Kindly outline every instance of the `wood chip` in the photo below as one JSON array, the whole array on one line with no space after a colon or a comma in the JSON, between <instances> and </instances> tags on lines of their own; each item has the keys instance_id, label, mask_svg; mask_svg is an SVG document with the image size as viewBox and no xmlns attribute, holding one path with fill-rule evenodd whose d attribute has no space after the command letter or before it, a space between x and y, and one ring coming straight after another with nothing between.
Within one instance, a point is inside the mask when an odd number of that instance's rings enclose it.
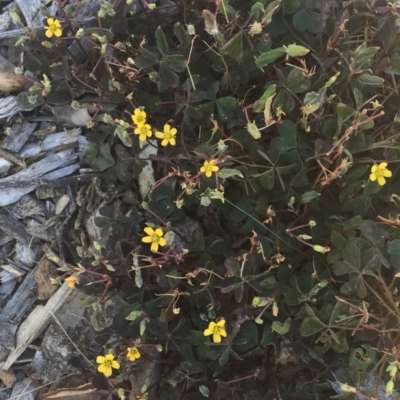
<instances>
[{"instance_id":1,"label":"wood chip","mask_svg":"<svg viewBox=\"0 0 400 400\"><path fill-rule=\"evenodd\" d=\"M3 148L9 150L13 152L19 152L28 140L35 129L37 125L36 123L30 123L26 121L22 121L24 122L18 124L14 124L11 129L12 129L12 134L6 137L3 143ZM1 79L1 71L0 73L0 81Z\"/></svg>"},{"instance_id":2,"label":"wood chip","mask_svg":"<svg viewBox=\"0 0 400 400\"><path fill-rule=\"evenodd\" d=\"M51 321L51 313L56 314L59 309L64 305L76 289L71 289L66 281L48 301L45 306L37 306L21 325L17 333L16 344L16 348L9 355L6 361L2 366L2 369L7 370L10 368L27 347L27 345L31 343L41 334Z\"/></svg>"},{"instance_id":3,"label":"wood chip","mask_svg":"<svg viewBox=\"0 0 400 400\"><path fill-rule=\"evenodd\" d=\"M58 288L56 285L52 284L50 278L56 278L58 275L56 266L50 261L46 259L43 259L35 270L34 277L36 281L38 289L38 300L47 300L56 292Z\"/></svg>"},{"instance_id":4,"label":"wood chip","mask_svg":"<svg viewBox=\"0 0 400 400\"><path fill-rule=\"evenodd\" d=\"M9 388L13 386L15 384L16 380L16 378L14 372L11 370L8 371L0 370L0 379L4 384L5 386Z\"/></svg>"},{"instance_id":5,"label":"wood chip","mask_svg":"<svg viewBox=\"0 0 400 400\"><path fill-rule=\"evenodd\" d=\"M14 238L18 241L26 245L30 244L33 238L26 232L25 225L21 222L15 218L4 213L0 213L0 230L10 236Z\"/></svg>"},{"instance_id":6,"label":"wood chip","mask_svg":"<svg viewBox=\"0 0 400 400\"><path fill-rule=\"evenodd\" d=\"M20 286L11 299L0 313L0 324L3 323L12 321L17 323L20 322L26 313L32 306L37 298L37 293L36 282L34 278L34 271L31 271L25 278Z\"/></svg>"}]
</instances>

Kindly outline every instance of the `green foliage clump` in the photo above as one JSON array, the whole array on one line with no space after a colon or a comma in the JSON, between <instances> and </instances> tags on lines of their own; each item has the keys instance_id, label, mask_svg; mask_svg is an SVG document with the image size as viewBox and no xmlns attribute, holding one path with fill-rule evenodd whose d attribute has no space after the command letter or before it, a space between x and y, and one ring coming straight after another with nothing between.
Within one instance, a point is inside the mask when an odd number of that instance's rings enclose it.
<instances>
[{"instance_id":1,"label":"green foliage clump","mask_svg":"<svg viewBox=\"0 0 400 400\"><path fill-rule=\"evenodd\" d=\"M79 36L92 42L92 51L84 64L78 64L58 41L51 46L52 63L45 71L53 85L48 94L37 84L38 98L57 103L66 96L77 102L85 91L99 96L96 111L88 125L90 145L84 154L91 167L103 172L103 183L93 182L85 207L89 213L101 205L95 221L103 236L94 257L87 255L74 272L80 288L102 299L120 288L128 305L113 322L114 333L107 345L124 363L126 347L138 349L142 361L148 348L156 345L168 362L157 385L157 398L273 399L297 395L305 399L326 398L340 390L350 399L362 393L366 399L375 397L382 380L388 395L397 388L399 317L397 291L400 248L399 172L398 77L400 66L397 6L384 0L374 7L373 2L326 2L310 0L210 1L169 2L132 16L123 5L101 8L100 27L79 30ZM150 160L154 168L155 183L144 193L141 180ZM282 348L290 349L296 361L282 367ZM280 371L293 369L293 364L303 371L285 381ZM27 60L32 63L47 57L44 51ZM128 374L120 369L121 381ZM152 388L142 388L143 396Z\"/></svg>"}]
</instances>

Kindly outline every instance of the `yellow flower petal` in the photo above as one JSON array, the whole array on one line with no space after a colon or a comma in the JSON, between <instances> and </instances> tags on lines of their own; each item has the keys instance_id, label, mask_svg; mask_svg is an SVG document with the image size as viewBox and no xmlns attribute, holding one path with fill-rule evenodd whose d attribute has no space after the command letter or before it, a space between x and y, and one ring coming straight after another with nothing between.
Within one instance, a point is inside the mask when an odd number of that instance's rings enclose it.
<instances>
[{"instance_id":1,"label":"yellow flower petal","mask_svg":"<svg viewBox=\"0 0 400 400\"><path fill-rule=\"evenodd\" d=\"M58 28L58 30L57 28L54 32L54 35L57 37L61 37L62 35L62 30Z\"/></svg>"},{"instance_id":2,"label":"yellow flower petal","mask_svg":"<svg viewBox=\"0 0 400 400\"><path fill-rule=\"evenodd\" d=\"M171 126L169 124L165 124L164 127L164 133L167 134L170 132Z\"/></svg>"},{"instance_id":3,"label":"yellow flower petal","mask_svg":"<svg viewBox=\"0 0 400 400\"><path fill-rule=\"evenodd\" d=\"M204 173L206 170L204 166L203 165L200 169L200 172Z\"/></svg>"},{"instance_id":4,"label":"yellow flower petal","mask_svg":"<svg viewBox=\"0 0 400 400\"><path fill-rule=\"evenodd\" d=\"M213 172L217 172L219 169L219 167L217 166L212 166L211 168Z\"/></svg>"},{"instance_id":5,"label":"yellow flower petal","mask_svg":"<svg viewBox=\"0 0 400 400\"><path fill-rule=\"evenodd\" d=\"M392 177L392 172L389 170L385 169L382 173L384 177Z\"/></svg>"},{"instance_id":6,"label":"yellow flower petal","mask_svg":"<svg viewBox=\"0 0 400 400\"><path fill-rule=\"evenodd\" d=\"M97 363L101 364L105 362L106 361L105 357L101 356L97 356L96 361Z\"/></svg>"},{"instance_id":7,"label":"yellow flower petal","mask_svg":"<svg viewBox=\"0 0 400 400\"><path fill-rule=\"evenodd\" d=\"M111 361L114 360L114 355L109 353L109 354L106 355L105 358L107 361Z\"/></svg>"},{"instance_id":8,"label":"yellow flower petal","mask_svg":"<svg viewBox=\"0 0 400 400\"><path fill-rule=\"evenodd\" d=\"M149 236L145 236L147 237L143 237L142 240L143 243L151 243L153 242L153 238Z\"/></svg>"},{"instance_id":9,"label":"yellow flower petal","mask_svg":"<svg viewBox=\"0 0 400 400\"><path fill-rule=\"evenodd\" d=\"M163 139L161 143L161 145L165 147L165 145L166 147L169 143L168 139Z\"/></svg>"},{"instance_id":10,"label":"yellow flower petal","mask_svg":"<svg viewBox=\"0 0 400 400\"><path fill-rule=\"evenodd\" d=\"M175 146L176 145L176 141L175 138L171 138L169 141L172 146Z\"/></svg>"},{"instance_id":11,"label":"yellow flower petal","mask_svg":"<svg viewBox=\"0 0 400 400\"><path fill-rule=\"evenodd\" d=\"M204 330L204 336L208 336L213 334L213 330L209 328L208 328Z\"/></svg>"},{"instance_id":12,"label":"yellow flower petal","mask_svg":"<svg viewBox=\"0 0 400 400\"><path fill-rule=\"evenodd\" d=\"M221 341L221 336L219 332L214 332L213 337L214 344L215 343L220 343Z\"/></svg>"},{"instance_id":13,"label":"yellow flower petal","mask_svg":"<svg viewBox=\"0 0 400 400\"><path fill-rule=\"evenodd\" d=\"M206 177L208 178L212 176L212 172L211 171L207 171L206 173Z\"/></svg>"},{"instance_id":14,"label":"yellow flower petal","mask_svg":"<svg viewBox=\"0 0 400 400\"><path fill-rule=\"evenodd\" d=\"M219 327L224 327L225 325L225 321L226 323L225 319L221 319L216 325Z\"/></svg>"},{"instance_id":15,"label":"yellow flower petal","mask_svg":"<svg viewBox=\"0 0 400 400\"><path fill-rule=\"evenodd\" d=\"M216 323L212 321L212 322L209 323L209 329L214 330L214 328L218 325Z\"/></svg>"},{"instance_id":16,"label":"yellow flower petal","mask_svg":"<svg viewBox=\"0 0 400 400\"><path fill-rule=\"evenodd\" d=\"M112 370L111 366L107 366L103 364L98 367L98 371L104 374L107 378L111 376L112 374Z\"/></svg>"},{"instance_id":17,"label":"yellow flower petal","mask_svg":"<svg viewBox=\"0 0 400 400\"><path fill-rule=\"evenodd\" d=\"M388 164L385 162L383 162L379 164L378 168L381 169L385 169L386 168Z\"/></svg>"},{"instance_id":18,"label":"yellow flower petal","mask_svg":"<svg viewBox=\"0 0 400 400\"><path fill-rule=\"evenodd\" d=\"M376 179L378 180L378 184L381 186L385 185L386 181L384 177L382 176L380 176Z\"/></svg>"},{"instance_id":19,"label":"yellow flower petal","mask_svg":"<svg viewBox=\"0 0 400 400\"><path fill-rule=\"evenodd\" d=\"M170 135L175 136L177 133L177 129L176 128L172 128L170 131Z\"/></svg>"},{"instance_id":20,"label":"yellow flower petal","mask_svg":"<svg viewBox=\"0 0 400 400\"><path fill-rule=\"evenodd\" d=\"M120 369L120 364L116 361L112 361L111 366L112 368L116 369Z\"/></svg>"},{"instance_id":21,"label":"yellow flower petal","mask_svg":"<svg viewBox=\"0 0 400 400\"><path fill-rule=\"evenodd\" d=\"M227 334L225 330L224 329L220 329L219 332L220 335L224 337L227 337Z\"/></svg>"},{"instance_id":22,"label":"yellow flower petal","mask_svg":"<svg viewBox=\"0 0 400 400\"><path fill-rule=\"evenodd\" d=\"M148 234L149 236L153 236L155 232L151 227L145 227L144 230L144 232Z\"/></svg>"},{"instance_id":23,"label":"yellow flower petal","mask_svg":"<svg viewBox=\"0 0 400 400\"><path fill-rule=\"evenodd\" d=\"M160 139L164 139L165 135L163 132L157 131L156 130L155 136Z\"/></svg>"},{"instance_id":24,"label":"yellow flower petal","mask_svg":"<svg viewBox=\"0 0 400 400\"><path fill-rule=\"evenodd\" d=\"M377 177L374 173L370 175L370 179L371 181L375 181L377 178Z\"/></svg>"},{"instance_id":25,"label":"yellow flower petal","mask_svg":"<svg viewBox=\"0 0 400 400\"><path fill-rule=\"evenodd\" d=\"M158 242L160 246L165 246L166 244L167 243L165 238L160 238Z\"/></svg>"},{"instance_id":26,"label":"yellow flower petal","mask_svg":"<svg viewBox=\"0 0 400 400\"><path fill-rule=\"evenodd\" d=\"M54 19L52 18L47 18L47 24L50 26L54 24Z\"/></svg>"},{"instance_id":27,"label":"yellow flower petal","mask_svg":"<svg viewBox=\"0 0 400 400\"><path fill-rule=\"evenodd\" d=\"M153 252L157 252L158 250L159 244L157 242L153 242L151 245L151 251Z\"/></svg>"},{"instance_id":28,"label":"yellow flower petal","mask_svg":"<svg viewBox=\"0 0 400 400\"><path fill-rule=\"evenodd\" d=\"M162 229L158 228L155 230L155 235L159 236L157 237L162 237L164 233L163 233Z\"/></svg>"},{"instance_id":29,"label":"yellow flower petal","mask_svg":"<svg viewBox=\"0 0 400 400\"><path fill-rule=\"evenodd\" d=\"M45 36L48 38L51 38L53 35L53 31L51 29L47 29L45 32Z\"/></svg>"},{"instance_id":30,"label":"yellow flower petal","mask_svg":"<svg viewBox=\"0 0 400 400\"><path fill-rule=\"evenodd\" d=\"M373 165L371 168L371 172L374 173L377 171L378 167L377 165Z\"/></svg>"}]
</instances>

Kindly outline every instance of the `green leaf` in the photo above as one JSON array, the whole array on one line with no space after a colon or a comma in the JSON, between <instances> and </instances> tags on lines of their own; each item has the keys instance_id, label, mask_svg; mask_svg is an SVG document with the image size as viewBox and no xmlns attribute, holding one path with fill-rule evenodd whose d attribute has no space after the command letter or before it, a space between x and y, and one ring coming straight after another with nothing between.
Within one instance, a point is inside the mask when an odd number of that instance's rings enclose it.
<instances>
[{"instance_id":1,"label":"green leaf","mask_svg":"<svg viewBox=\"0 0 400 400\"><path fill-rule=\"evenodd\" d=\"M156 30L155 35L157 46L157 47L162 55L164 55L169 51L169 47L165 36L161 27L160 25Z\"/></svg>"},{"instance_id":2,"label":"green leaf","mask_svg":"<svg viewBox=\"0 0 400 400\"><path fill-rule=\"evenodd\" d=\"M354 66L356 70L363 68L365 63L372 60L373 56L380 50L380 47L374 46L376 47L368 47L367 49L367 45L364 41L355 51Z\"/></svg>"},{"instance_id":3,"label":"green leaf","mask_svg":"<svg viewBox=\"0 0 400 400\"><path fill-rule=\"evenodd\" d=\"M284 120L281 124L279 128L279 137L273 139L271 143L271 147L275 147L279 149L281 153L285 152L289 150L297 147L297 129L295 123L290 120Z\"/></svg>"},{"instance_id":4,"label":"green leaf","mask_svg":"<svg viewBox=\"0 0 400 400\"><path fill-rule=\"evenodd\" d=\"M277 85L273 84L266 89L264 93L260 98L260 99L256 101L253 105L253 111L256 112L263 112L265 107L266 100L276 93L276 86Z\"/></svg>"},{"instance_id":5,"label":"green leaf","mask_svg":"<svg viewBox=\"0 0 400 400\"><path fill-rule=\"evenodd\" d=\"M286 52L288 56L293 57L301 57L307 55L310 51L309 49L303 46L294 44L292 44L287 46L284 46Z\"/></svg>"},{"instance_id":6,"label":"green leaf","mask_svg":"<svg viewBox=\"0 0 400 400\"><path fill-rule=\"evenodd\" d=\"M261 133L258 128L256 124L252 122L248 122L247 126L247 130L252 137L257 140L261 138Z\"/></svg>"},{"instance_id":7,"label":"green leaf","mask_svg":"<svg viewBox=\"0 0 400 400\"><path fill-rule=\"evenodd\" d=\"M400 256L400 239L393 239L387 246L387 252L391 255Z\"/></svg>"},{"instance_id":8,"label":"green leaf","mask_svg":"<svg viewBox=\"0 0 400 400\"><path fill-rule=\"evenodd\" d=\"M275 0L269 4L266 9L261 23L262 23L263 26L267 26L271 22L273 14L280 5L281 4L281 0Z\"/></svg>"},{"instance_id":9,"label":"green leaf","mask_svg":"<svg viewBox=\"0 0 400 400\"><path fill-rule=\"evenodd\" d=\"M238 107L238 103L236 99L233 97L227 97L219 98L216 100L219 117L224 121L227 121L233 117L234 115L234 110Z\"/></svg>"},{"instance_id":10,"label":"green leaf","mask_svg":"<svg viewBox=\"0 0 400 400\"><path fill-rule=\"evenodd\" d=\"M104 36L106 36L107 41L112 42L114 38L114 35L111 30L97 27L93 27L91 28L84 28L83 31L84 36L90 36L93 34L103 37Z\"/></svg>"},{"instance_id":11,"label":"green leaf","mask_svg":"<svg viewBox=\"0 0 400 400\"><path fill-rule=\"evenodd\" d=\"M278 93L273 102L273 104L272 108L275 109L278 107L282 108L284 112L289 113L294 110L295 106L295 101L293 97L287 90L283 89L278 92Z\"/></svg>"},{"instance_id":12,"label":"green leaf","mask_svg":"<svg viewBox=\"0 0 400 400\"><path fill-rule=\"evenodd\" d=\"M316 199L322 195L319 192L315 191L311 191L304 193L301 197L301 201L303 204L306 203L310 202Z\"/></svg>"},{"instance_id":13,"label":"green leaf","mask_svg":"<svg viewBox=\"0 0 400 400\"><path fill-rule=\"evenodd\" d=\"M191 251L204 251L205 247L205 243L203 234L202 230L199 228L192 233L192 236L188 245L188 250Z\"/></svg>"},{"instance_id":14,"label":"green leaf","mask_svg":"<svg viewBox=\"0 0 400 400\"><path fill-rule=\"evenodd\" d=\"M377 244L380 240L381 238L381 234L378 227L377 227L373 221L367 220L365 220L361 222L360 227L361 232L365 238L371 242L373 244Z\"/></svg>"},{"instance_id":15,"label":"green leaf","mask_svg":"<svg viewBox=\"0 0 400 400\"><path fill-rule=\"evenodd\" d=\"M359 271L360 271L361 263L361 252L359 247L351 242L348 242L344 250L342 255L344 260L355 268Z\"/></svg>"},{"instance_id":16,"label":"green leaf","mask_svg":"<svg viewBox=\"0 0 400 400\"><path fill-rule=\"evenodd\" d=\"M231 169L226 168L219 170L217 173L218 177L222 178L223 179L229 178L234 176L238 176L242 178L244 178L241 171L240 171L236 169Z\"/></svg>"},{"instance_id":17,"label":"green leaf","mask_svg":"<svg viewBox=\"0 0 400 400\"><path fill-rule=\"evenodd\" d=\"M331 242L336 248L341 249L345 248L347 241L341 234L335 231L332 231L330 237Z\"/></svg>"},{"instance_id":18,"label":"green leaf","mask_svg":"<svg viewBox=\"0 0 400 400\"><path fill-rule=\"evenodd\" d=\"M382 78L377 76L367 74L363 74L359 76L358 75L357 82L358 82L363 85L372 86L376 86L381 85L386 81Z\"/></svg>"},{"instance_id":19,"label":"green leaf","mask_svg":"<svg viewBox=\"0 0 400 400\"><path fill-rule=\"evenodd\" d=\"M264 6L261 2L257 2L251 7L250 14L250 18L253 20L258 20L261 14L265 12L264 10Z\"/></svg>"},{"instance_id":20,"label":"green leaf","mask_svg":"<svg viewBox=\"0 0 400 400\"><path fill-rule=\"evenodd\" d=\"M160 92L166 89L167 88L175 88L180 85L179 84L179 79L178 75L162 63L161 62L160 66L157 83L158 87L158 89Z\"/></svg>"},{"instance_id":21,"label":"green leaf","mask_svg":"<svg viewBox=\"0 0 400 400\"><path fill-rule=\"evenodd\" d=\"M274 186L274 180L275 180L273 168L267 171L267 172L260 176L260 182L262 187L267 190L271 190Z\"/></svg>"},{"instance_id":22,"label":"green leaf","mask_svg":"<svg viewBox=\"0 0 400 400\"><path fill-rule=\"evenodd\" d=\"M289 318L284 322L274 321L272 324L272 331L274 331L281 335L285 335L288 331L289 332L291 325L291 318Z\"/></svg>"},{"instance_id":23,"label":"green leaf","mask_svg":"<svg viewBox=\"0 0 400 400\"><path fill-rule=\"evenodd\" d=\"M126 129L121 126L117 126L115 133L124 144L124 145L128 147L132 147L132 141L131 137L126 130Z\"/></svg>"},{"instance_id":24,"label":"green leaf","mask_svg":"<svg viewBox=\"0 0 400 400\"><path fill-rule=\"evenodd\" d=\"M167 55L162 58L161 62L166 66L171 69L177 72L182 72L186 69L185 62L182 55Z\"/></svg>"},{"instance_id":25,"label":"green leaf","mask_svg":"<svg viewBox=\"0 0 400 400\"><path fill-rule=\"evenodd\" d=\"M286 50L282 47L279 48L275 49L274 49L267 52L258 57L255 61L256 66L260 68L264 67L274 62L278 59L286 54Z\"/></svg>"},{"instance_id":26,"label":"green leaf","mask_svg":"<svg viewBox=\"0 0 400 400\"><path fill-rule=\"evenodd\" d=\"M287 77L287 84L290 90L294 92L295 93L302 93L306 91L310 88L311 84L310 80L304 76L303 72L297 68L293 68L289 73Z\"/></svg>"},{"instance_id":27,"label":"green leaf","mask_svg":"<svg viewBox=\"0 0 400 400\"><path fill-rule=\"evenodd\" d=\"M300 32L304 32L308 31L313 34L318 34L320 27L320 22L319 24L320 15L315 12L302 9L293 14L292 22L296 30Z\"/></svg>"},{"instance_id":28,"label":"green leaf","mask_svg":"<svg viewBox=\"0 0 400 400\"><path fill-rule=\"evenodd\" d=\"M181 44L185 44L186 32L185 30L180 22L176 22L174 25L174 32L176 37L177 37Z\"/></svg>"},{"instance_id":29,"label":"green leaf","mask_svg":"<svg viewBox=\"0 0 400 400\"><path fill-rule=\"evenodd\" d=\"M295 12L300 6L300 0L283 0L283 9L285 14L291 14Z\"/></svg>"},{"instance_id":30,"label":"green leaf","mask_svg":"<svg viewBox=\"0 0 400 400\"><path fill-rule=\"evenodd\" d=\"M338 261L332 266L334 274L338 276L346 274L355 273L359 273L359 271L357 268L345 261Z\"/></svg>"},{"instance_id":31,"label":"green leaf","mask_svg":"<svg viewBox=\"0 0 400 400\"><path fill-rule=\"evenodd\" d=\"M221 49L222 53L227 55L240 62L243 56L243 33L240 31L230 39Z\"/></svg>"},{"instance_id":32,"label":"green leaf","mask_svg":"<svg viewBox=\"0 0 400 400\"><path fill-rule=\"evenodd\" d=\"M302 322L300 326L300 332L301 336L305 337L310 336L316 333L325 328L325 324L321 322L318 318L314 317L306 317Z\"/></svg>"}]
</instances>

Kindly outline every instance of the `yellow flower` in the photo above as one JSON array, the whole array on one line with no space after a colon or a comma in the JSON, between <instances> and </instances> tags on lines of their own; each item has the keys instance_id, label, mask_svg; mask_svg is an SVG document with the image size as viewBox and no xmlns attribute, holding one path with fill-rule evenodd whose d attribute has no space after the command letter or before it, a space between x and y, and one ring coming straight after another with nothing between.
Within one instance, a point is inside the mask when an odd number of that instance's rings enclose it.
<instances>
[{"instance_id":1,"label":"yellow flower","mask_svg":"<svg viewBox=\"0 0 400 400\"><path fill-rule=\"evenodd\" d=\"M213 172L217 172L219 169L218 165L217 167L216 164L216 160L211 160L209 161L205 161L203 166L200 168L200 172L205 173L207 178L211 177Z\"/></svg>"},{"instance_id":2,"label":"yellow flower","mask_svg":"<svg viewBox=\"0 0 400 400\"><path fill-rule=\"evenodd\" d=\"M132 119L133 123L139 127L140 126L145 124L147 116L146 112L145 112L139 108L137 108L134 110L134 114L132 115Z\"/></svg>"},{"instance_id":3,"label":"yellow flower","mask_svg":"<svg viewBox=\"0 0 400 400\"><path fill-rule=\"evenodd\" d=\"M116 369L120 369L120 364L116 361L114 359L114 355L110 353L105 356L106 357L100 356L96 357L96 362L101 365L98 366L98 371L104 374L107 378L112 375L112 368Z\"/></svg>"},{"instance_id":4,"label":"yellow flower","mask_svg":"<svg viewBox=\"0 0 400 400\"><path fill-rule=\"evenodd\" d=\"M130 348L129 346L127 349L127 357L130 361L134 361L142 356L136 347Z\"/></svg>"},{"instance_id":5,"label":"yellow flower","mask_svg":"<svg viewBox=\"0 0 400 400\"><path fill-rule=\"evenodd\" d=\"M56 19L50 18L48 18L47 21L48 26L44 26L46 29L45 33L46 37L51 38L53 35L57 37L61 37L62 35L62 31L60 21Z\"/></svg>"},{"instance_id":6,"label":"yellow flower","mask_svg":"<svg viewBox=\"0 0 400 400\"><path fill-rule=\"evenodd\" d=\"M74 288L76 283L77 283L77 277L73 275L72 275L67 278L65 278L65 280L68 284L71 287L69 288Z\"/></svg>"},{"instance_id":7,"label":"yellow flower","mask_svg":"<svg viewBox=\"0 0 400 400\"><path fill-rule=\"evenodd\" d=\"M392 176L392 172L386 168L388 164L385 162L383 162L378 165L373 165L371 168L370 180L372 181L376 181L377 179L378 184L381 186L385 185L386 181L385 177L386 178L388 178Z\"/></svg>"},{"instance_id":8,"label":"yellow flower","mask_svg":"<svg viewBox=\"0 0 400 400\"><path fill-rule=\"evenodd\" d=\"M166 244L166 239L162 237L164 234L162 230L163 229L158 228L154 230L150 227L146 227L145 229L144 227L144 231L147 235L149 235L142 238L142 242L147 243L151 243L151 251L153 252L157 252L159 246L165 246Z\"/></svg>"},{"instance_id":9,"label":"yellow flower","mask_svg":"<svg viewBox=\"0 0 400 400\"><path fill-rule=\"evenodd\" d=\"M160 139L163 139L161 143L162 146L167 146L168 144L175 145L176 143L175 135L177 134L177 129L175 128L171 128L170 124L165 124L164 127L164 132L156 131L155 136Z\"/></svg>"},{"instance_id":10,"label":"yellow flower","mask_svg":"<svg viewBox=\"0 0 400 400\"><path fill-rule=\"evenodd\" d=\"M148 124L142 124L138 126L134 131L135 134L139 135L140 142L146 140L147 137L151 137L152 135L151 126Z\"/></svg>"},{"instance_id":11,"label":"yellow flower","mask_svg":"<svg viewBox=\"0 0 400 400\"><path fill-rule=\"evenodd\" d=\"M226 337L227 335L225 328L224 329L225 323L225 319L222 319L216 323L215 322L211 322L209 323L209 327L205 330L204 331L204 336L214 335L213 336L213 340L216 344L221 342L221 336Z\"/></svg>"}]
</instances>

